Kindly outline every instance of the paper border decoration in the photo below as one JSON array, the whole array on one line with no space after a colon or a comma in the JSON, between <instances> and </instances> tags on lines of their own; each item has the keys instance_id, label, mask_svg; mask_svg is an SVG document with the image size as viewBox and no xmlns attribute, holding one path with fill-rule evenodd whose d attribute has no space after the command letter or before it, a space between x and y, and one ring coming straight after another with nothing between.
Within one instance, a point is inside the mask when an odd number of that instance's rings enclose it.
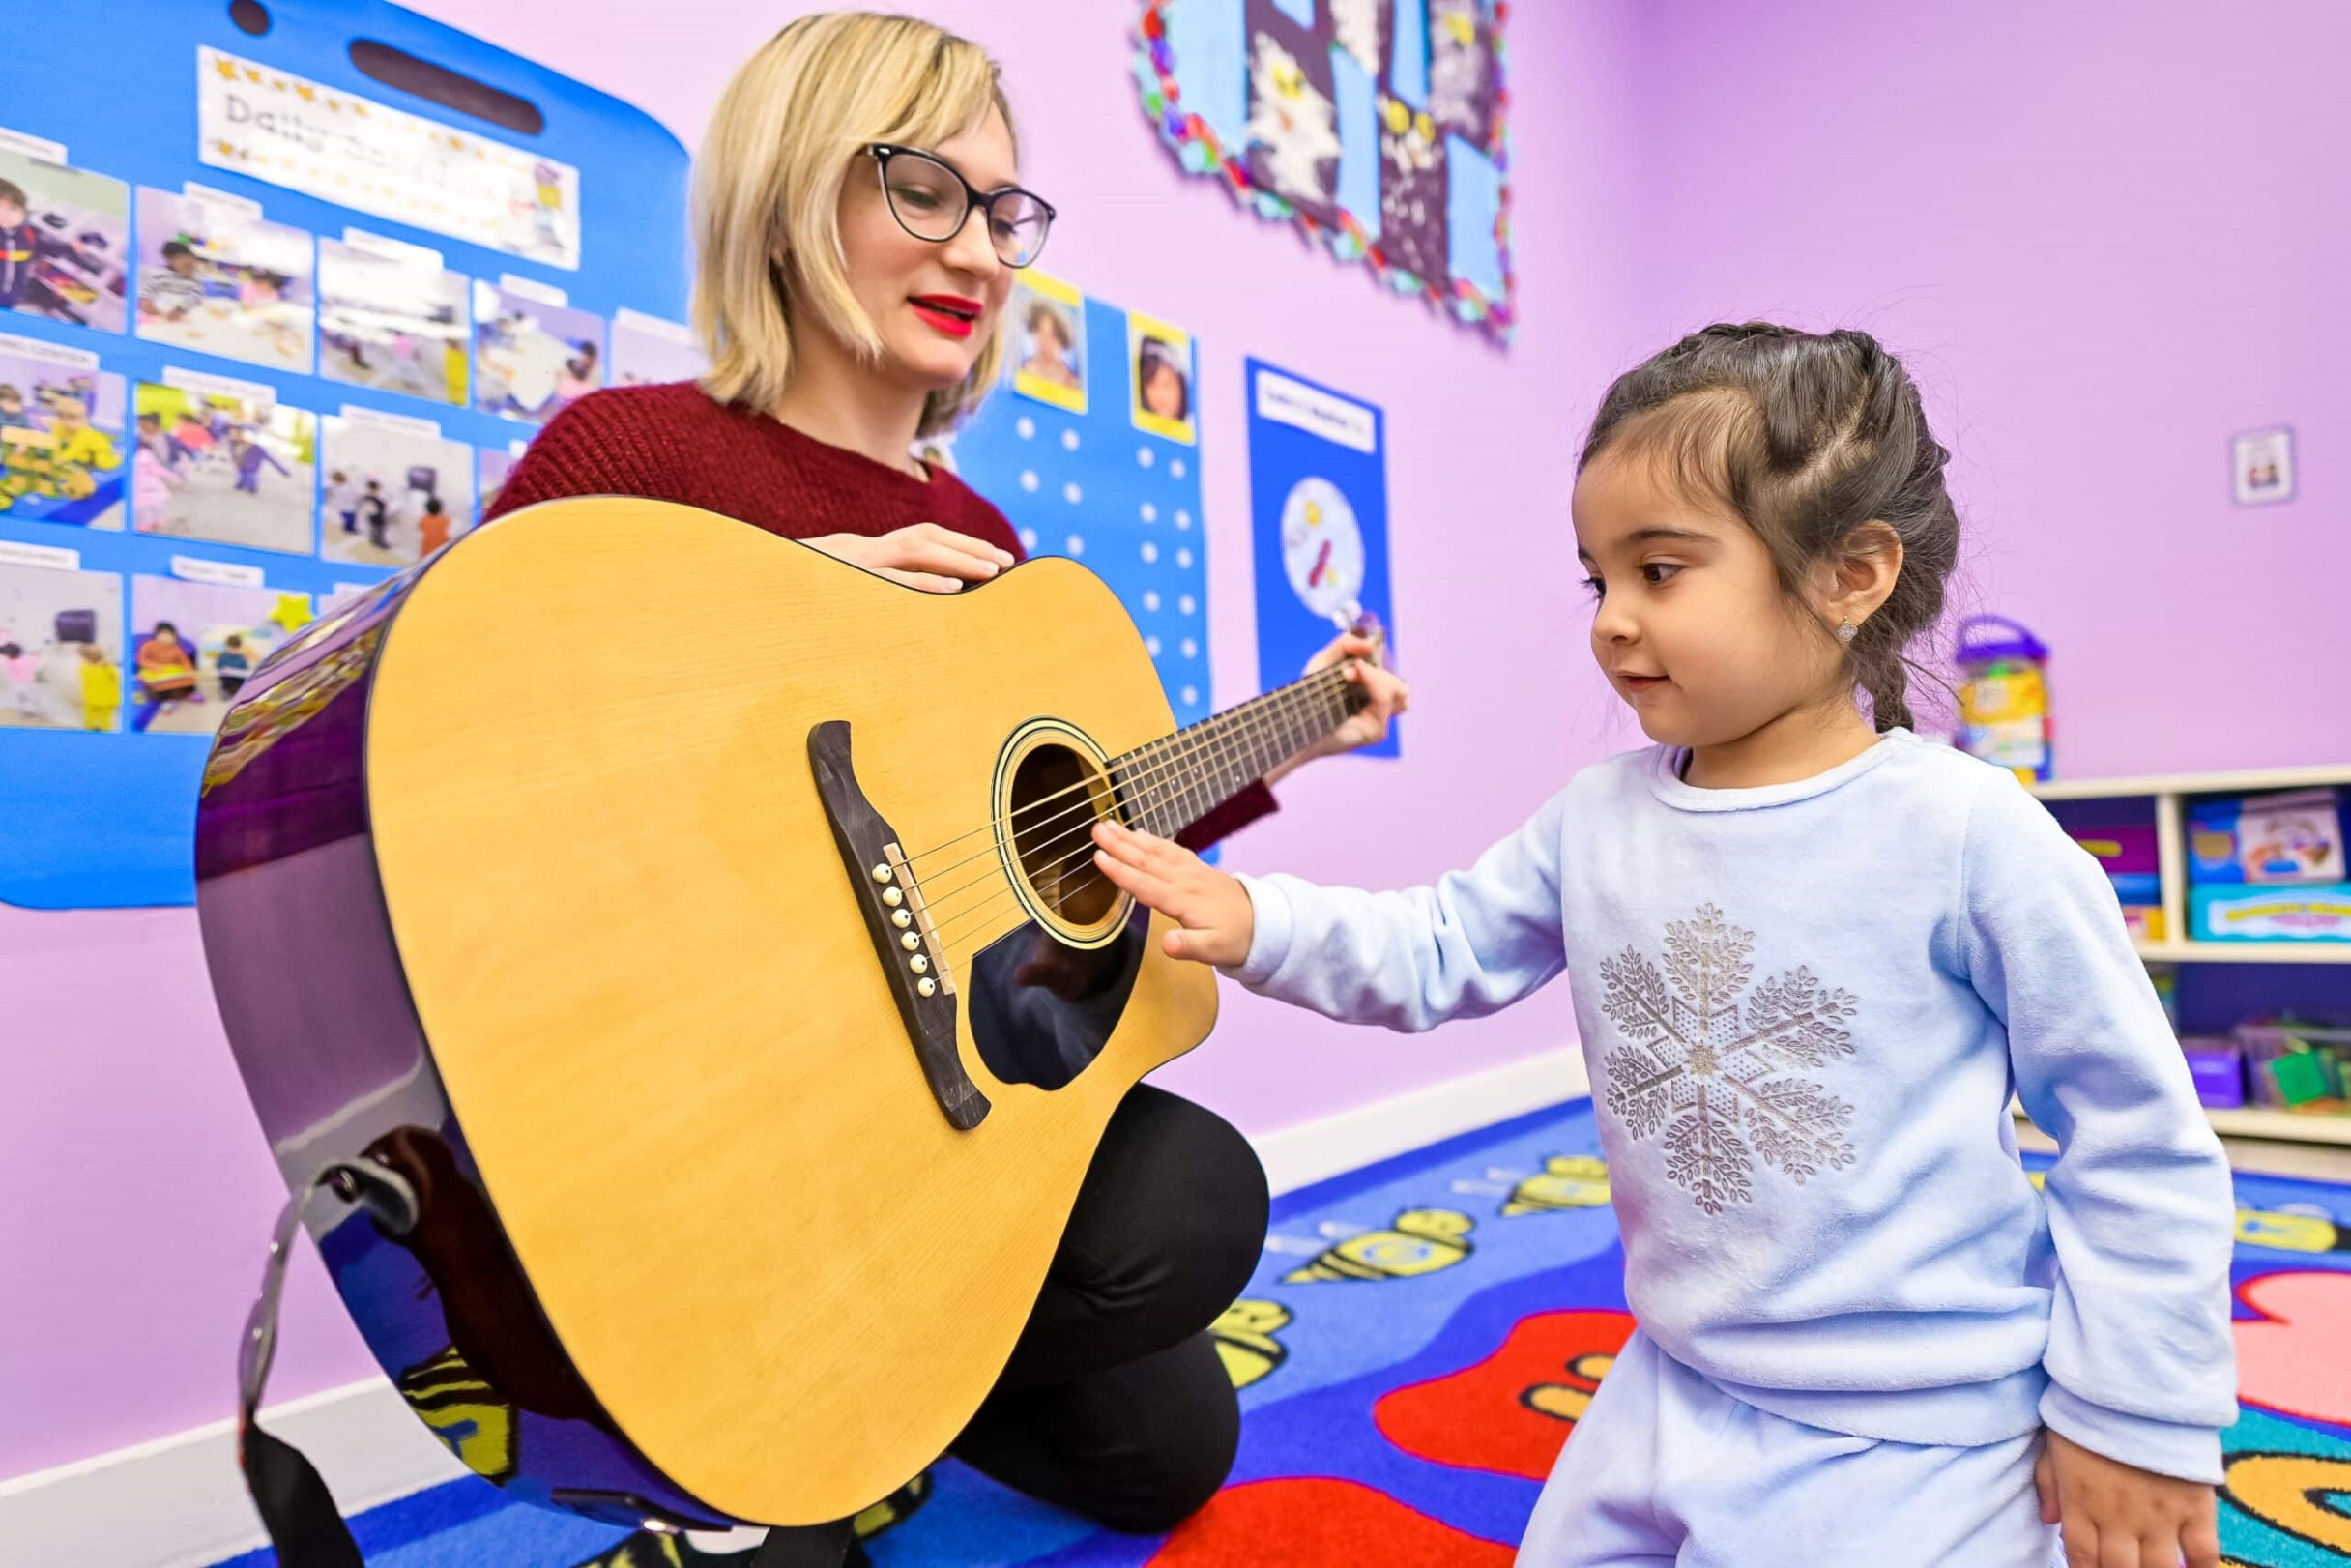
<instances>
[{"instance_id":1,"label":"paper border decoration","mask_svg":"<svg viewBox=\"0 0 2351 1568\"><path fill-rule=\"evenodd\" d=\"M1134 71L1142 107L1187 175L1216 180L1240 205L1267 220L1294 224L1342 262L1359 262L1398 296L1417 297L1507 345L1516 324L1508 143L1507 0L1142 0ZM1327 200L1289 196L1272 189L1254 159L1267 150L1251 136L1251 49L1260 31L1277 43L1306 44L1328 52L1278 62L1303 76L1310 92L1328 94L1339 150L1321 144ZM1466 29L1490 65L1491 76L1467 119L1440 125L1431 114L1443 64L1431 71L1440 30L1451 39ZM1217 79L1183 88L1176 40L1180 35L1204 46ZM1391 237L1364 221L1400 197L1424 219L1419 232ZM1369 26L1380 35L1376 73L1363 69L1358 31ZM1491 212L1491 236L1471 231ZM1426 243L1431 225L1444 236L1440 247Z\"/></svg>"}]
</instances>

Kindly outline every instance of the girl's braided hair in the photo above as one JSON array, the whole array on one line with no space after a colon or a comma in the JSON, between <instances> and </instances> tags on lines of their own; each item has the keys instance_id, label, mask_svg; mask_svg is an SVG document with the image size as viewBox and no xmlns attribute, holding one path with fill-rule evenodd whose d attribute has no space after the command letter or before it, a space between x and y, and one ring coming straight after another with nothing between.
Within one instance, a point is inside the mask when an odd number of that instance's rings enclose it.
<instances>
[{"instance_id":1,"label":"girl's braided hair","mask_svg":"<svg viewBox=\"0 0 2351 1568\"><path fill-rule=\"evenodd\" d=\"M1579 472L1609 450L1636 450L1665 463L1665 477L1689 495L1722 503L1749 525L1771 551L1784 590L1800 600L1808 569L1864 544L1853 537L1867 523L1881 523L1901 539L1904 555L1893 593L1856 632L1844 653L1855 683L1869 693L1874 724L1882 731L1914 722L1907 699L1910 644L1939 623L1958 552L1960 523L1943 479L1949 454L1928 429L1918 391L1900 362L1868 334L1850 329L1816 334L1760 322L1714 325L1693 334L1618 378L1605 397L1580 455Z\"/></svg>"}]
</instances>

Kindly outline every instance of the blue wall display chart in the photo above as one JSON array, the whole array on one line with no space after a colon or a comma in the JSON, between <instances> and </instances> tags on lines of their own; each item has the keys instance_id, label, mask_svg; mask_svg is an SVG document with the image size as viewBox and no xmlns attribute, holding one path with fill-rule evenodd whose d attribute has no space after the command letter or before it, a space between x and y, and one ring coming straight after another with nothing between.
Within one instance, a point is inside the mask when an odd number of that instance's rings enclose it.
<instances>
[{"instance_id":1,"label":"blue wall display chart","mask_svg":"<svg viewBox=\"0 0 2351 1568\"><path fill-rule=\"evenodd\" d=\"M224 0L94 0L82 24L14 29L0 140L0 431L9 464L0 525L0 901L43 909L192 903L191 823L210 731L247 658L349 587L377 581L473 522L481 489L560 401L609 380L685 375L672 330L685 309L685 154L641 111L380 0L269 0L263 32L238 27ZM434 276L456 313L444 353L388 361L375 351L356 276L388 268L402 277ZM489 86L521 105L493 124L394 85L402 53ZM368 506L357 479L377 473L398 499L396 531ZM192 667L189 679L152 624L168 618ZM29 420L4 393L41 391ZM31 255L29 287L13 272L10 254ZM104 703L106 663L119 681L118 707ZM29 197L14 228L9 186Z\"/></svg>"},{"instance_id":2,"label":"blue wall display chart","mask_svg":"<svg viewBox=\"0 0 2351 1568\"><path fill-rule=\"evenodd\" d=\"M1247 415L1261 685L1267 690L1295 680L1308 660L1360 611L1378 616L1392 652L1396 641L1389 575L1383 415L1379 408L1250 358L1246 362ZM1391 724L1386 737L1358 755L1400 756L1400 724Z\"/></svg>"},{"instance_id":3,"label":"blue wall display chart","mask_svg":"<svg viewBox=\"0 0 2351 1568\"><path fill-rule=\"evenodd\" d=\"M1205 536L1198 447L1136 428L1133 412L1128 313L1090 297L1084 302L1086 362L1091 368L1085 414L1019 395L1008 378L953 440L953 459L961 478L1003 510L1031 554L1072 556L1104 580L1124 603L1150 650L1179 727L1206 717L1212 709L1206 607ZM1195 403L1190 425L1200 426Z\"/></svg>"}]
</instances>

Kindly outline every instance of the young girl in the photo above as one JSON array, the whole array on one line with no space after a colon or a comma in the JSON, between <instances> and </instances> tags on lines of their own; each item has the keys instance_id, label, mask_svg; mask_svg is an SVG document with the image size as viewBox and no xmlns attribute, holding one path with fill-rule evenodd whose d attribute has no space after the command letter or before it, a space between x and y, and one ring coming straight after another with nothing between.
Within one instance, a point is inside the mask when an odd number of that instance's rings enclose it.
<instances>
[{"instance_id":1,"label":"young girl","mask_svg":"<svg viewBox=\"0 0 2351 1568\"><path fill-rule=\"evenodd\" d=\"M2045 1567L2062 1516L2068 1563L2214 1566L2220 1428L2233 1420L2229 1175L2104 876L2011 775L1911 734L1903 650L1938 620L1959 528L1913 383L1870 336L1713 326L1632 370L1610 390L1583 450L1572 505L1594 597L1593 653L1656 745L1586 769L1519 832L1434 887L1377 894L1216 873L1177 847L1108 825L1097 832L1105 873L1178 923L1169 952L1227 968L1249 988L1343 1019L1411 1031L1497 1009L1568 972L1624 1239L1627 1297L1639 1325L1552 1474L1525 1536L1522 1563ZM2020 1167L2008 1104L2012 1089L2063 1149L2038 1194Z\"/></svg>"}]
</instances>

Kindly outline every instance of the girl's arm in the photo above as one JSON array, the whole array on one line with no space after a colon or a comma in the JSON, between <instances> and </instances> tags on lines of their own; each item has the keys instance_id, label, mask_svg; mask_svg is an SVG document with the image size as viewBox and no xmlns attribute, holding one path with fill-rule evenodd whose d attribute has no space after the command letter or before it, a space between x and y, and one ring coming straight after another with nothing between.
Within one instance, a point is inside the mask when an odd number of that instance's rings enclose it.
<instances>
[{"instance_id":1,"label":"girl's arm","mask_svg":"<svg viewBox=\"0 0 2351 1568\"><path fill-rule=\"evenodd\" d=\"M2145 1471L2211 1484L2221 1480L2218 1430L2236 1419L2229 1276L2235 1207L2226 1159L2194 1096L2187 1063L2120 917L2113 887L2094 862L2008 774L1988 774L1972 812L1963 857L1961 960L1975 989L2006 1028L2016 1090L2035 1122L2061 1146L2043 1189L2056 1264L2043 1420L2082 1447Z\"/></svg>"},{"instance_id":2,"label":"girl's arm","mask_svg":"<svg viewBox=\"0 0 2351 1568\"><path fill-rule=\"evenodd\" d=\"M1558 882L1563 795L1547 803L1518 833L1488 850L1470 869L1447 874L1435 886L1382 893L1323 887L1288 876L1237 879L1215 870L1173 843L1117 828L1099 829L1097 862L1120 886L1183 927L1167 941L1173 955L1216 964L1254 991L1343 1020L1417 1032L1455 1017L1493 1013L1539 988L1565 967Z\"/></svg>"}]
</instances>

